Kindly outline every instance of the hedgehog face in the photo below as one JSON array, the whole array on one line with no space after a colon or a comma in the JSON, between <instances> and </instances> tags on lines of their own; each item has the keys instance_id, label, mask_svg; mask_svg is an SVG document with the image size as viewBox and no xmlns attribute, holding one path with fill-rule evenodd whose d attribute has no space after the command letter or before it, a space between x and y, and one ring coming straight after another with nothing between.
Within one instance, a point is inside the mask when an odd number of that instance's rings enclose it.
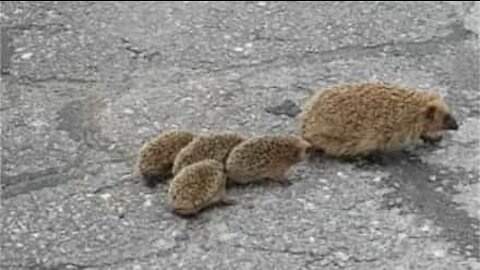
<instances>
[{"instance_id":1,"label":"hedgehog face","mask_svg":"<svg viewBox=\"0 0 480 270\"><path fill-rule=\"evenodd\" d=\"M424 112L424 115L426 119L426 130L429 132L435 132L449 130L458 130L458 124L456 120L452 115L450 111L446 105L437 101L438 102L433 102L427 105L427 107Z\"/></svg>"},{"instance_id":2,"label":"hedgehog face","mask_svg":"<svg viewBox=\"0 0 480 270\"><path fill-rule=\"evenodd\" d=\"M448 114L444 116L443 121L443 125L444 129L453 130L458 130L458 124L456 120L451 114Z\"/></svg>"},{"instance_id":3,"label":"hedgehog face","mask_svg":"<svg viewBox=\"0 0 480 270\"><path fill-rule=\"evenodd\" d=\"M306 141L301 139L300 138L299 145L299 153L298 160L302 161L305 160L309 159L314 152L314 149L312 145Z\"/></svg>"}]
</instances>

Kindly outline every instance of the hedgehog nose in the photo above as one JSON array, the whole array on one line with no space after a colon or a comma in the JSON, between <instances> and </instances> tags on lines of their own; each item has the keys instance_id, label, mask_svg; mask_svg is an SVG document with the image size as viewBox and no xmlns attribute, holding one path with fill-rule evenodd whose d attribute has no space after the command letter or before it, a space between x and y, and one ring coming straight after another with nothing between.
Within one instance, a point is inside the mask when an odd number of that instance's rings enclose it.
<instances>
[{"instance_id":1,"label":"hedgehog nose","mask_svg":"<svg viewBox=\"0 0 480 270\"><path fill-rule=\"evenodd\" d=\"M451 126L451 129L454 130L458 130L458 123L455 121L454 121Z\"/></svg>"},{"instance_id":2,"label":"hedgehog nose","mask_svg":"<svg viewBox=\"0 0 480 270\"><path fill-rule=\"evenodd\" d=\"M458 130L459 126L457 122L453 117L449 117L447 121L447 128L451 130Z\"/></svg>"},{"instance_id":3,"label":"hedgehog nose","mask_svg":"<svg viewBox=\"0 0 480 270\"><path fill-rule=\"evenodd\" d=\"M311 145L306 148L305 153L307 157L308 158L312 158L317 153L317 149L312 145Z\"/></svg>"}]
</instances>

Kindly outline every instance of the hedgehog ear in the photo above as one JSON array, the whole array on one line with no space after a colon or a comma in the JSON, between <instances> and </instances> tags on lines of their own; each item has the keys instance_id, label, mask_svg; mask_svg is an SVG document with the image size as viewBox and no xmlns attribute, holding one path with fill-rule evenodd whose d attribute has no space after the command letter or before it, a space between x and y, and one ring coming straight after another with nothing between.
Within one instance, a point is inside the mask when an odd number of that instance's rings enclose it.
<instances>
[{"instance_id":1,"label":"hedgehog ear","mask_svg":"<svg viewBox=\"0 0 480 270\"><path fill-rule=\"evenodd\" d=\"M429 120L433 120L435 117L436 112L437 110L437 106L434 105L436 104L428 104L424 112L425 117Z\"/></svg>"}]
</instances>

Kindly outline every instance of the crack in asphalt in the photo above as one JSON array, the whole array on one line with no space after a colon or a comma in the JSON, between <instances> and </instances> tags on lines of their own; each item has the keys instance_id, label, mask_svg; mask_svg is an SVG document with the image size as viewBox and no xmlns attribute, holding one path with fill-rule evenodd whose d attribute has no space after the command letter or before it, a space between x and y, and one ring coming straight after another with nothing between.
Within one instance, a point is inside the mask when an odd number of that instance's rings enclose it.
<instances>
[{"instance_id":1,"label":"crack in asphalt","mask_svg":"<svg viewBox=\"0 0 480 270\"><path fill-rule=\"evenodd\" d=\"M141 182L140 176L134 175L126 175L120 179L120 181L110 184L109 184L99 187L90 193L95 194L99 194L109 190L111 190L121 186L122 185L126 183L130 183L137 184Z\"/></svg>"},{"instance_id":2,"label":"crack in asphalt","mask_svg":"<svg viewBox=\"0 0 480 270\"><path fill-rule=\"evenodd\" d=\"M5 26L6 29L10 30L25 31L34 30L38 30L42 31L51 28L57 28L61 31L65 31L72 30L71 26L65 24L59 23L38 24L32 23L27 23L23 24L19 24L15 25Z\"/></svg>"},{"instance_id":3,"label":"crack in asphalt","mask_svg":"<svg viewBox=\"0 0 480 270\"><path fill-rule=\"evenodd\" d=\"M248 249L257 251L268 252L284 254L299 256L302 255L314 256L314 252L299 250L300 251L291 250L287 248L282 249L268 248L263 246L257 245L250 245L246 246L241 244L234 244L230 246L232 246L238 248Z\"/></svg>"},{"instance_id":4,"label":"crack in asphalt","mask_svg":"<svg viewBox=\"0 0 480 270\"><path fill-rule=\"evenodd\" d=\"M107 267L113 267L121 264L137 262L144 262L150 259L158 257L163 257L168 256L176 252L180 248L180 244L177 241L174 246L168 249L159 251L150 252L141 256L131 256L127 257L114 261L110 262L96 263L90 263L86 264L75 262L64 262L49 264L34 262L36 263L20 264L0 264L1 268L14 267L25 267L29 269L48 270L57 270L72 269L66 267L74 267L74 269L86 269L93 268L104 269ZM151 241L151 242L159 239L159 238Z\"/></svg>"},{"instance_id":5,"label":"crack in asphalt","mask_svg":"<svg viewBox=\"0 0 480 270\"><path fill-rule=\"evenodd\" d=\"M18 175L12 176L2 175L2 181L4 181L1 186L2 190L2 194L5 198L9 198L35 190L39 190L44 188L57 186L65 181L63 179L67 179L68 173L70 166L63 166L65 167L47 169L43 171L35 173L25 173Z\"/></svg>"},{"instance_id":6,"label":"crack in asphalt","mask_svg":"<svg viewBox=\"0 0 480 270\"><path fill-rule=\"evenodd\" d=\"M120 38L121 42L125 45L122 48L127 51L133 53L133 59L137 59L140 57L148 61L148 62L152 61L155 57L157 57L161 56L160 52L157 51L149 52L145 49L141 49L138 47L132 44L128 39L124 38Z\"/></svg>"},{"instance_id":7,"label":"crack in asphalt","mask_svg":"<svg viewBox=\"0 0 480 270\"><path fill-rule=\"evenodd\" d=\"M159 251L151 252L141 256L137 257L134 256L123 258L119 260L111 262L96 264L92 264L87 266L90 267L98 268L102 269L106 267L110 267L115 266L120 264L136 262L137 261L144 261L148 260L152 258L160 257L164 257L169 255L177 251L180 247L179 243L176 242L175 246L172 247L168 249Z\"/></svg>"},{"instance_id":8,"label":"crack in asphalt","mask_svg":"<svg viewBox=\"0 0 480 270\"><path fill-rule=\"evenodd\" d=\"M9 34L7 30L9 28L1 26L3 27L0 27L0 43L1 47L0 52L0 74L4 75L8 75L10 72L9 68L10 68L11 57L14 53L14 49L12 45L12 38Z\"/></svg>"},{"instance_id":9,"label":"crack in asphalt","mask_svg":"<svg viewBox=\"0 0 480 270\"><path fill-rule=\"evenodd\" d=\"M229 65L225 67L211 68L206 67L192 68L193 69L204 69L196 75L202 75L213 73L221 73L241 69L267 66L260 71L266 71L270 69L284 65L284 61L288 60L296 62L302 62L308 60L313 60L311 56L317 56L321 62L330 62L339 58L348 58L353 59L381 53L391 53L395 56L407 54L415 55L432 54L436 51L440 50L442 45L452 43L456 44L472 37L478 38L478 34L466 28L463 22L456 21L445 28L452 30L446 36L436 36L424 41L391 41L383 43L364 46L355 45L342 47L335 49L322 51L311 48L307 48L303 54L294 53L288 54L282 57L275 57L254 63L249 63ZM84 78L60 78L53 76L42 78L31 78L28 76L23 76L17 79L36 83L56 81L58 82L79 83L93 83L98 81ZM148 53L148 51L134 46L128 39L120 38L121 42L125 44L124 49L134 54L134 59L138 59L140 56L148 61L152 61L154 57L160 56L160 53L156 51ZM259 69L240 76L243 79L259 73ZM32 27L36 27L33 23Z\"/></svg>"},{"instance_id":10,"label":"crack in asphalt","mask_svg":"<svg viewBox=\"0 0 480 270\"><path fill-rule=\"evenodd\" d=\"M64 83L79 84L96 83L99 81L92 79L81 78L65 77L59 77L55 75L41 78L33 78L29 76L25 75L21 76L17 78L19 84L32 83L46 83L59 82Z\"/></svg>"},{"instance_id":11,"label":"crack in asphalt","mask_svg":"<svg viewBox=\"0 0 480 270\"><path fill-rule=\"evenodd\" d=\"M311 51L307 51L307 54L316 54L324 61L329 60L331 61L338 57L345 58L345 57L356 58L369 55L373 55L380 52L387 53L391 53L396 56L399 56L403 54L409 53L413 55L432 54L434 50L432 50L434 46L439 46L446 43L458 43L472 37L478 38L478 35L474 32L466 28L463 22L453 22L445 28L450 29L450 33L444 36L436 36L424 41L391 41L383 43L364 46L353 45L355 46L347 46L332 50L320 51L313 50ZM439 50L441 48L435 48L435 50Z\"/></svg>"},{"instance_id":12,"label":"crack in asphalt","mask_svg":"<svg viewBox=\"0 0 480 270\"><path fill-rule=\"evenodd\" d=\"M441 49L443 44L456 44L472 37L478 38L478 34L466 28L463 22L456 21L445 28L452 30L447 35L441 36L434 36L427 40L423 41L390 41L378 44L374 44L365 46L354 45L341 47L331 50L317 50L314 48L307 48L303 54L295 53L287 54L282 57L276 57L255 63L230 65L225 67L213 68L202 68L207 71L200 72L196 75L203 75L213 73L221 73L240 69L256 67L265 67L259 70L252 71L242 75L239 79L241 80L260 73L285 65L286 60L292 61L298 64L309 60L313 60L312 56L316 56L321 62L330 62L339 59L354 59L374 55L381 53L387 54L390 53L395 56L408 55L408 54L418 56L428 54L433 54Z\"/></svg>"},{"instance_id":13,"label":"crack in asphalt","mask_svg":"<svg viewBox=\"0 0 480 270\"><path fill-rule=\"evenodd\" d=\"M309 267L313 264L324 259L329 256L333 255L340 250L345 249L344 247L340 247L330 248L326 251L321 253L316 253L312 251L296 250L292 250L288 248L280 249L270 248L258 245L250 245L234 244L233 247L263 252L283 254L295 256L307 256L310 258L305 261L304 267ZM357 262L373 262L379 259L375 257L369 258L363 258L361 259L356 256L348 255L348 259L344 260L338 259L344 262L350 261ZM338 266L342 266L333 258L329 263Z\"/></svg>"}]
</instances>

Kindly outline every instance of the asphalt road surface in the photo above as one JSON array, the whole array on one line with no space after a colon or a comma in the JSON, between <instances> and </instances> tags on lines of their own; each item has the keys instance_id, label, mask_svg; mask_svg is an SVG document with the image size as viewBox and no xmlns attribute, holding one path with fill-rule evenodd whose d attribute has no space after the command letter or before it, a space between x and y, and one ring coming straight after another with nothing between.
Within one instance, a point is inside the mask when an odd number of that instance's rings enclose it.
<instances>
[{"instance_id":1,"label":"asphalt road surface","mask_svg":"<svg viewBox=\"0 0 480 270\"><path fill-rule=\"evenodd\" d=\"M480 123L480 4L476 2L77 2L18 2L2 1L0 11L1 35L1 214L2 220L0 269L396 269L480 269L479 241L480 197L479 143ZM238 131L248 136L263 134L295 132L298 114L304 101L314 92L336 83L373 79L393 82L412 87L437 90L448 101L462 125L457 132L450 132L438 146L415 144L398 153L382 156L383 164L368 164L317 157L310 162L298 164L286 175L294 184L288 187L272 184L229 188L229 195L240 203L234 206L211 209L192 219L178 217L167 210L166 184L152 190L135 181L121 181L122 177L131 173L135 155L141 144L161 130L182 129L200 132Z\"/></svg>"}]
</instances>

